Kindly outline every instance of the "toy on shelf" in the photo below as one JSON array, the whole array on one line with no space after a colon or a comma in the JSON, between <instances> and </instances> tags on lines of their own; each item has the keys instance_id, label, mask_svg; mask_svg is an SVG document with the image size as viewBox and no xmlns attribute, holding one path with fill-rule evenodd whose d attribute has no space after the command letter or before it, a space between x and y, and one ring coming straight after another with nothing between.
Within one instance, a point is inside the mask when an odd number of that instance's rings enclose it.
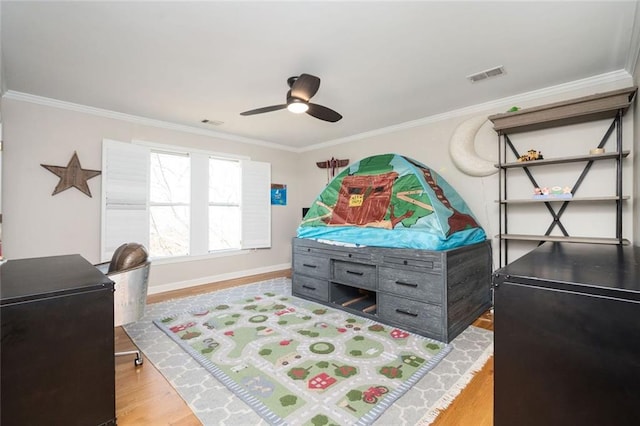
<instances>
[{"instance_id":1,"label":"toy on shelf","mask_svg":"<svg viewBox=\"0 0 640 426\"><path fill-rule=\"evenodd\" d=\"M544 159L542 154L541 151L537 151L532 149L525 154L520 156L517 160L518 162L522 162L540 160Z\"/></svg>"},{"instance_id":2,"label":"toy on shelf","mask_svg":"<svg viewBox=\"0 0 640 426\"><path fill-rule=\"evenodd\" d=\"M555 186L550 188L546 187L538 188L539 187L534 188L534 192L533 199L571 199L573 195L572 196L571 189L567 186L563 187Z\"/></svg>"}]
</instances>

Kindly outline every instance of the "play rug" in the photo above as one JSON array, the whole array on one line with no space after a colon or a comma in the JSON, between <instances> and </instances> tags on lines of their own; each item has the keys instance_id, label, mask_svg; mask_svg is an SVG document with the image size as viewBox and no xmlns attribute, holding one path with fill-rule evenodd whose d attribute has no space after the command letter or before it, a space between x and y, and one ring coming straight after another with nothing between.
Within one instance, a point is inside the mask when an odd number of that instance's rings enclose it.
<instances>
[{"instance_id":1,"label":"play rug","mask_svg":"<svg viewBox=\"0 0 640 426\"><path fill-rule=\"evenodd\" d=\"M223 290L146 305L144 317L137 322L125 325L124 329L134 342L145 354L145 366L153 364L186 402L204 426L264 426L269 423L222 384L193 358L172 341L166 334L153 324L152 320L168 317L178 312L192 312L203 306L214 306L239 300L270 292L280 295L291 296L291 280L286 278L278 278ZM440 411L448 406L486 362L493 352L493 332L471 326L451 342L452 351L403 395L392 404L373 424L383 426L428 425L435 419Z\"/></svg>"},{"instance_id":2,"label":"play rug","mask_svg":"<svg viewBox=\"0 0 640 426\"><path fill-rule=\"evenodd\" d=\"M269 292L229 303L223 303L153 321L168 335L212 374L271 424L320 425L354 425L371 424L380 414L438 363L451 349L448 345L299 298Z\"/></svg>"}]
</instances>

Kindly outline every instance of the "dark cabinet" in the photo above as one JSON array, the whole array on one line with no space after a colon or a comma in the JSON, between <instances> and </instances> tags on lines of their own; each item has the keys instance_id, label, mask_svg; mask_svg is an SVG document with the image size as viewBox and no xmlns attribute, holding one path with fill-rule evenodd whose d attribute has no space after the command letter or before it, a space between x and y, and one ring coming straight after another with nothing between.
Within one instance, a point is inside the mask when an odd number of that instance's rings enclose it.
<instances>
[{"instance_id":1,"label":"dark cabinet","mask_svg":"<svg viewBox=\"0 0 640 426\"><path fill-rule=\"evenodd\" d=\"M547 243L496 272L494 276L495 336L495 426L528 425L637 425L640 411L640 248L567 243Z\"/></svg>"},{"instance_id":2,"label":"dark cabinet","mask_svg":"<svg viewBox=\"0 0 640 426\"><path fill-rule=\"evenodd\" d=\"M414 249L370 247L345 247L296 237L293 241L293 263L292 292L296 296L313 300L340 309L441 341L450 342L490 307L491 256L490 245L488 241L449 250L437 251Z\"/></svg>"},{"instance_id":3,"label":"dark cabinet","mask_svg":"<svg viewBox=\"0 0 640 426\"><path fill-rule=\"evenodd\" d=\"M80 255L69 255L8 261L0 267L0 310L2 338L0 352L1 383L0 396L0 421L3 426L48 425L102 425L115 424L115 375L113 319L113 283Z\"/></svg>"}]
</instances>

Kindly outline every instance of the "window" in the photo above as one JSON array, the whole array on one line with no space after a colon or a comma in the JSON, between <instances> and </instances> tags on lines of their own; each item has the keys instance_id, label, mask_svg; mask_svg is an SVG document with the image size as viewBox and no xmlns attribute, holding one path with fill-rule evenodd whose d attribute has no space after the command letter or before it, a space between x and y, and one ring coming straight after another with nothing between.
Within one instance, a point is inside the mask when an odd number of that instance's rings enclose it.
<instances>
[{"instance_id":1,"label":"window","mask_svg":"<svg viewBox=\"0 0 640 426\"><path fill-rule=\"evenodd\" d=\"M150 156L149 203L149 252L152 257L180 256L189 255L190 215L190 190L191 172L189 155L151 151Z\"/></svg>"},{"instance_id":2,"label":"window","mask_svg":"<svg viewBox=\"0 0 640 426\"><path fill-rule=\"evenodd\" d=\"M126 242L140 242L147 247L152 259L182 256L199 256L222 251L270 247L270 165L202 151L144 143L134 144L104 140L103 145L103 203L102 258L107 261L119 245Z\"/></svg>"}]
</instances>

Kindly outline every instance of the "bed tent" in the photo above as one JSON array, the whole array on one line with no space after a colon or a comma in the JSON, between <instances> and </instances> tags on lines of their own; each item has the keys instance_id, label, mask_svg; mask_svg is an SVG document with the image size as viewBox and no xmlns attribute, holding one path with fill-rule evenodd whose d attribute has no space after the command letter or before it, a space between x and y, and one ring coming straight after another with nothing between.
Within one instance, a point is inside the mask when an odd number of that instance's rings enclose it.
<instances>
[{"instance_id":1,"label":"bed tent","mask_svg":"<svg viewBox=\"0 0 640 426\"><path fill-rule=\"evenodd\" d=\"M442 177L425 165L410 158L395 154L384 154L366 158L346 168L332 180L318 196L303 219L297 231L297 237L338 243L368 246L444 250L477 243L486 240L485 233L462 198Z\"/></svg>"}]
</instances>

